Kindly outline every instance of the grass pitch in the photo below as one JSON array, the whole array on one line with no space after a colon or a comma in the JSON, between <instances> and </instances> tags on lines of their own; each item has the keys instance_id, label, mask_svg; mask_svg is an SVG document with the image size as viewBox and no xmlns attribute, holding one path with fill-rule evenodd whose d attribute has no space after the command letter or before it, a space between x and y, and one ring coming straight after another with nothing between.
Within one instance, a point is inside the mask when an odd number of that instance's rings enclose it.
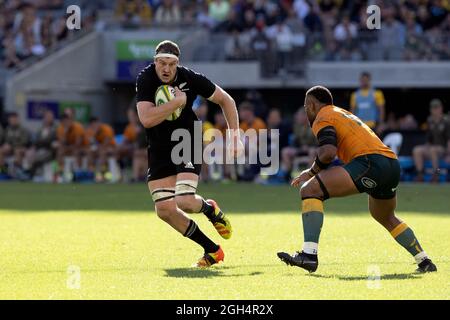
<instances>
[{"instance_id":1,"label":"grass pitch","mask_svg":"<svg viewBox=\"0 0 450 320\"><path fill-rule=\"evenodd\" d=\"M450 186L402 185L399 189L398 215L412 227L423 247L437 265L439 271L434 274L416 275L412 257L392 239L390 235L371 218L367 210L367 199L365 195L330 200L325 203L325 220L319 249L320 265L316 274L308 274L304 270L284 265L275 255L280 250L291 252L301 249L302 231L297 190L287 186L223 185L201 185L199 194L216 199L230 218L234 228L234 236L229 240L221 239L203 215L193 215L202 230L223 246L225 253L225 262L208 270L197 270L190 267L202 253L201 248L177 233L156 217L150 197L145 185L49 185L2 183L0 187L0 299L450 299ZM375 275L378 269L380 281Z\"/></svg>"}]
</instances>

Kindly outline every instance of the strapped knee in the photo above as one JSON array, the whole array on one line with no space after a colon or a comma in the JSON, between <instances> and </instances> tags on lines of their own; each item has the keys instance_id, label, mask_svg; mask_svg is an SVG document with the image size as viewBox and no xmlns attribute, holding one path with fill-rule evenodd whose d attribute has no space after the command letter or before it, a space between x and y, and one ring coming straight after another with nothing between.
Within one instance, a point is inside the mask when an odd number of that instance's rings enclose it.
<instances>
[{"instance_id":1,"label":"strapped knee","mask_svg":"<svg viewBox=\"0 0 450 320\"><path fill-rule=\"evenodd\" d=\"M181 180L176 182L175 192L175 196L193 195L196 194L196 193L198 182L194 180Z\"/></svg>"},{"instance_id":2,"label":"strapped knee","mask_svg":"<svg viewBox=\"0 0 450 320\"><path fill-rule=\"evenodd\" d=\"M152 198L155 203L166 200L173 199L175 196L175 189L173 188L160 188L156 189L151 192Z\"/></svg>"},{"instance_id":3,"label":"strapped knee","mask_svg":"<svg viewBox=\"0 0 450 320\"><path fill-rule=\"evenodd\" d=\"M323 195L314 194L310 194L308 193L305 195L302 194L302 200L304 200L310 198L314 198L324 201L330 198L329 193L327 189L318 175L317 175L313 178L316 179L318 183Z\"/></svg>"}]
</instances>

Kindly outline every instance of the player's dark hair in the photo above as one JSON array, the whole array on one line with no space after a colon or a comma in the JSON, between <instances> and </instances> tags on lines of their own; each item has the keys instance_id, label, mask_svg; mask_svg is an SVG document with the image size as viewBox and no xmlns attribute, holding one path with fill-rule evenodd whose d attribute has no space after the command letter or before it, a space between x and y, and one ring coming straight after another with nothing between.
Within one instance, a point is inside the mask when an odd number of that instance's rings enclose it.
<instances>
[{"instance_id":1,"label":"player's dark hair","mask_svg":"<svg viewBox=\"0 0 450 320\"><path fill-rule=\"evenodd\" d=\"M168 40L164 40L157 45L156 50L155 49L156 54L163 53L173 54L174 55L178 57L180 56L180 50L177 44L172 41Z\"/></svg>"},{"instance_id":2,"label":"player's dark hair","mask_svg":"<svg viewBox=\"0 0 450 320\"><path fill-rule=\"evenodd\" d=\"M326 105L333 105L333 98L331 92L326 88L322 86L314 86L307 91L306 95L310 95L317 99L320 102Z\"/></svg>"}]
</instances>

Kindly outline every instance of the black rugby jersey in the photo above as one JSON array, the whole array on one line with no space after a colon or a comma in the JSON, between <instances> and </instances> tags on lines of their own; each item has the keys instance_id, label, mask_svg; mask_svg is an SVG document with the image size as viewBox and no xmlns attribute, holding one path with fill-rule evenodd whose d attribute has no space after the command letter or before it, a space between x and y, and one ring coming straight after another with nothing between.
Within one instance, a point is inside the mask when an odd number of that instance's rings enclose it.
<instances>
[{"instance_id":1,"label":"black rugby jersey","mask_svg":"<svg viewBox=\"0 0 450 320\"><path fill-rule=\"evenodd\" d=\"M147 139L149 147L153 149L158 148L170 149L179 142L171 142L171 136L173 131L179 128L183 128L188 129L192 134L194 127L194 121L199 120L192 109L192 105L198 94L205 98L211 97L215 90L215 84L203 75L183 66L178 66L176 75L174 80L170 85L174 87L178 87L185 92L187 97L186 104L178 118L172 121L165 120L159 124L151 128L146 128ZM144 69L138 74L136 84L137 102L144 101L149 101L156 105L155 100L155 93L158 87L165 84L159 78L156 73L154 62Z\"/></svg>"}]
</instances>

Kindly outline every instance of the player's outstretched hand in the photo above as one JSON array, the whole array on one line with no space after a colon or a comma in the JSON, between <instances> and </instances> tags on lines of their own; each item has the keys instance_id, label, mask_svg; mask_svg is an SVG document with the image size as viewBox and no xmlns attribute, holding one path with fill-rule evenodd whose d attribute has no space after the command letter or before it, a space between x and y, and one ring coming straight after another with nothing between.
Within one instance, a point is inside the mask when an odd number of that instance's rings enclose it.
<instances>
[{"instance_id":1,"label":"player's outstretched hand","mask_svg":"<svg viewBox=\"0 0 450 320\"><path fill-rule=\"evenodd\" d=\"M302 171L300 175L298 177L294 178L292 182L291 181L291 186L296 187L301 187L302 185L313 177L311 174L309 169Z\"/></svg>"},{"instance_id":2,"label":"player's outstretched hand","mask_svg":"<svg viewBox=\"0 0 450 320\"><path fill-rule=\"evenodd\" d=\"M182 91L177 87L174 88L175 92L174 94L175 96L174 100L177 100L179 107L184 107L186 104L187 97L185 92Z\"/></svg>"}]
</instances>

